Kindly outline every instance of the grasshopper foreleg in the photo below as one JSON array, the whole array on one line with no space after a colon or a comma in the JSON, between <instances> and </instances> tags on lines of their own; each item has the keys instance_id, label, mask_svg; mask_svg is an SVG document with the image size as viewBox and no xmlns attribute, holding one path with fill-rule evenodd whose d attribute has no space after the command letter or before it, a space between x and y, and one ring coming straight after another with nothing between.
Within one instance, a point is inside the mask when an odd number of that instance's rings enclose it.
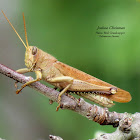
<instances>
[{"instance_id":1,"label":"grasshopper foreleg","mask_svg":"<svg viewBox=\"0 0 140 140\"><path fill-rule=\"evenodd\" d=\"M18 93L25 87L31 84L32 83L39 81L42 79L42 73L39 71L35 71L36 77L36 79L25 83L25 84L21 86L21 88L16 91L16 94L20 94ZM24 73L25 73L25 72L24 71Z\"/></svg>"},{"instance_id":2,"label":"grasshopper foreleg","mask_svg":"<svg viewBox=\"0 0 140 140\"><path fill-rule=\"evenodd\" d=\"M26 68L24 68L16 70L16 72L21 73L19 74L23 74L31 71L29 70L31 69ZM14 85L15 85L15 88L17 88L17 85L18 81L16 81Z\"/></svg>"},{"instance_id":3,"label":"grasshopper foreleg","mask_svg":"<svg viewBox=\"0 0 140 140\"><path fill-rule=\"evenodd\" d=\"M31 71L31 70L27 68L24 68L16 70L16 72L21 73L19 74L23 74Z\"/></svg>"},{"instance_id":4,"label":"grasshopper foreleg","mask_svg":"<svg viewBox=\"0 0 140 140\"><path fill-rule=\"evenodd\" d=\"M48 81L54 83L65 82L69 83L60 93L58 96L58 101L57 101L59 105L57 106L56 111L58 111L60 107L61 96L67 91L72 84L74 79L71 77L67 76L64 76L60 77L52 78L48 79Z\"/></svg>"}]
</instances>

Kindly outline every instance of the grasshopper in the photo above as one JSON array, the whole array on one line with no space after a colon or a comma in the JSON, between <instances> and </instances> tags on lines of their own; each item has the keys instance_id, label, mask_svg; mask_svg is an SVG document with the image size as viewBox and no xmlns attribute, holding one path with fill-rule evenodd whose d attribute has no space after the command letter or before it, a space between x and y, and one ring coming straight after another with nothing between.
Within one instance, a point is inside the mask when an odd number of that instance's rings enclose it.
<instances>
[{"instance_id":1,"label":"grasshopper","mask_svg":"<svg viewBox=\"0 0 140 140\"><path fill-rule=\"evenodd\" d=\"M130 93L117 87L110 84L94 77L79 70L63 63L57 60L56 58L49 54L43 51L35 46L29 46L27 36L24 13L23 16L25 34L26 44L24 42L11 23L4 13L3 10L2 12L6 19L17 35L25 47L26 48L25 57L25 65L28 67L17 70L17 72L23 74L29 72L35 72L36 76L36 79L28 82L21 86L21 88L16 91L17 94L25 87L37 81L43 80L53 85L61 90L60 94L58 96L58 103L57 110L59 109L62 95L67 92L69 93L73 93L88 99L105 107L110 107L114 105L113 101L118 102L128 102L132 99Z\"/></svg>"}]
</instances>

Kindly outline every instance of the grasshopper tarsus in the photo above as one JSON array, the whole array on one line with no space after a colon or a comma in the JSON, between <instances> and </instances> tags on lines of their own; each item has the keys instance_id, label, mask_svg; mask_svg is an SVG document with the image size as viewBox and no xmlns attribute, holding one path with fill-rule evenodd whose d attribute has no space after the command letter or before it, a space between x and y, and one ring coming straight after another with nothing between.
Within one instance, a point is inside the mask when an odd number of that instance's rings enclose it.
<instances>
[{"instance_id":1,"label":"grasshopper tarsus","mask_svg":"<svg viewBox=\"0 0 140 140\"><path fill-rule=\"evenodd\" d=\"M21 88L16 90L16 94L19 94L22 90L24 88L27 86L26 83L25 84L21 86Z\"/></svg>"},{"instance_id":2,"label":"grasshopper tarsus","mask_svg":"<svg viewBox=\"0 0 140 140\"><path fill-rule=\"evenodd\" d=\"M19 94L21 91L21 89L17 89L19 90L16 90L16 94Z\"/></svg>"},{"instance_id":3,"label":"grasshopper tarsus","mask_svg":"<svg viewBox=\"0 0 140 140\"><path fill-rule=\"evenodd\" d=\"M59 103L57 107L56 106L56 111L58 111L61 105Z\"/></svg>"},{"instance_id":4,"label":"grasshopper tarsus","mask_svg":"<svg viewBox=\"0 0 140 140\"><path fill-rule=\"evenodd\" d=\"M17 90L18 87L17 84L18 82L17 80L14 84L14 86Z\"/></svg>"}]
</instances>

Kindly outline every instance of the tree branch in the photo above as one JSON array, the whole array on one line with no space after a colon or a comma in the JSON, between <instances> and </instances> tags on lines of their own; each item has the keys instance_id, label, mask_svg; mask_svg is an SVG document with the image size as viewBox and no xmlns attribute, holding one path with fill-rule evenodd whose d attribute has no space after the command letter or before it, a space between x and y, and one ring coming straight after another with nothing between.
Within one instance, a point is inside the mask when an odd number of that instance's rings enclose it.
<instances>
[{"instance_id":1,"label":"tree branch","mask_svg":"<svg viewBox=\"0 0 140 140\"><path fill-rule=\"evenodd\" d=\"M140 113L135 113L135 114L128 116L130 117L124 117L121 121L120 119L119 126L116 131L112 133L104 134L95 139L91 139L94 140L140 140Z\"/></svg>"},{"instance_id":2,"label":"tree branch","mask_svg":"<svg viewBox=\"0 0 140 140\"><path fill-rule=\"evenodd\" d=\"M126 119L127 118L128 120L133 117L131 115L127 113L123 113L109 112L107 108L103 108L96 105L92 105L86 102L81 98L79 100L74 98L74 97L68 94L66 95L62 95L61 104L61 109L68 109L78 113L85 117L98 123L101 125L112 125L113 127L117 127L119 124L120 120ZM57 102L57 100L59 93L57 90L47 87L39 82L36 82L28 86L38 91L47 97L51 100ZM31 80L31 77L28 77L18 73L11 69L1 64L0 65L0 73L4 75L13 79L14 80L24 84L30 80ZM139 119L140 121L140 116ZM140 134L140 129L139 132ZM120 132L120 129L119 130Z\"/></svg>"}]
</instances>

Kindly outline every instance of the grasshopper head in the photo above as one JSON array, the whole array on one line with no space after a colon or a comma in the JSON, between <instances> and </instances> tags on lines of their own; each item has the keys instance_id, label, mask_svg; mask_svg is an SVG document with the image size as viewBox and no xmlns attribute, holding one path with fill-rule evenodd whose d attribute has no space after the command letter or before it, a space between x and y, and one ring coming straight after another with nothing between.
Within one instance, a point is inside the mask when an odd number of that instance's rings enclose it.
<instances>
[{"instance_id":1,"label":"grasshopper head","mask_svg":"<svg viewBox=\"0 0 140 140\"><path fill-rule=\"evenodd\" d=\"M15 32L25 47L26 48L25 57L25 65L29 68L33 68L35 65L37 60L37 56L38 48L34 46L29 46L28 42L26 29L25 20L24 14L23 14L24 28L25 32L26 44L24 42L18 33L9 20L6 16L2 10L2 12L8 22Z\"/></svg>"},{"instance_id":2,"label":"grasshopper head","mask_svg":"<svg viewBox=\"0 0 140 140\"><path fill-rule=\"evenodd\" d=\"M29 68L33 68L35 66L37 59L38 48L34 46L30 46L26 49L25 56L25 65Z\"/></svg>"}]
</instances>

